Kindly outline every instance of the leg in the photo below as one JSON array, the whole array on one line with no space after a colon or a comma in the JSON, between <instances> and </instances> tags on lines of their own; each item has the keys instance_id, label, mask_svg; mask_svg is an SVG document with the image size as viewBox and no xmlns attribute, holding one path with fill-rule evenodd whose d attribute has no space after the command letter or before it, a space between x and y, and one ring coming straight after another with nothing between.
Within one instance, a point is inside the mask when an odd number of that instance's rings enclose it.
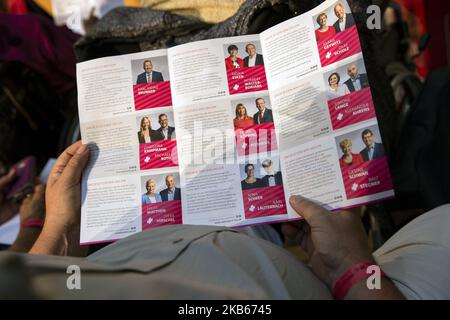
<instances>
[{"instance_id":1,"label":"leg","mask_svg":"<svg viewBox=\"0 0 450 320\"><path fill-rule=\"evenodd\" d=\"M270 225L266 224L261 224L263 225L252 226L246 227L234 228L235 230L252 237L255 237L263 239L273 243L278 246L282 247L283 246L283 242L281 238L279 233Z\"/></svg>"},{"instance_id":2,"label":"leg","mask_svg":"<svg viewBox=\"0 0 450 320\"><path fill-rule=\"evenodd\" d=\"M399 231L374 253L374 257L383 270L392 280L401 292L409 299L450 299L450 273L448 267L450 263L450 205L444 205L428 212L417 218Z\"/></svg>"}]
</instances>

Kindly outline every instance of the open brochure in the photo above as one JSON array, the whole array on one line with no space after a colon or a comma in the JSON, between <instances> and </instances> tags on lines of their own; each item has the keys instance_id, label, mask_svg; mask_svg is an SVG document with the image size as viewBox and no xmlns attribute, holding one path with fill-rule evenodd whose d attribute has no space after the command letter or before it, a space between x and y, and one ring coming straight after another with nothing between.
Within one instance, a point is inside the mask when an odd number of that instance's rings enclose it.
<instances>
[{"instance_id":1,"label":"open brochure","mask_svg":"<svg viewBox=\"0 0 450 320\"><path fill-rule=\"evenodd\" d=\"M287 202L291 195L301 195L333 209L347 208L392 197L394 193L381 138L356 26L347 2L329 0L309 12L279 24L259 34L194 42L160 50L97 59L77 64L78 98L82 141L90 144L91 160L83 177L81 231L81 244L120 239L149 228L175 224L192 224L230 226L240 226L291 220L300 218Z\"/></svg>"}]
</instances>

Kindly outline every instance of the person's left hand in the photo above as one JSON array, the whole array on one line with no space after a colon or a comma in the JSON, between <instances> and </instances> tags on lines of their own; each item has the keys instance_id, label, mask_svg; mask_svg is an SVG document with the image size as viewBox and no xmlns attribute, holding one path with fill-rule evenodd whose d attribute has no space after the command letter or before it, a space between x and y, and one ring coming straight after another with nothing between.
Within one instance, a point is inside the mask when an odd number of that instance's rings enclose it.
<instances>
[{"instance_id":1,"label":"person's left hand","mask_svg":"<svg viewBox=\"0 0 450 320\"><path fill-rule=\"evenodd\" d=\"M45 216L45 187L41 184L36 185L32 194L27 195L22 202L20 206L19 211L20 219L21 223L31 219L39 219L44 220Z\"/></svg>"},{"instance_id":2,"label":"person's left hand","mask_svg":"<svg viewBox=\"0 0 450 320\"><path fill-rule=\"evenodd\" d=\"M44 187L41 183L34 187L34 192L28 194L22 201L19 210L20 223L21 227L16 239L9 249L9 251L27 253L32 247L41 232L41 228L36 225L26 225L27 222L31 222L31 220L44 220L45 215L44 200Z\"/></svg>"}]
</instances>

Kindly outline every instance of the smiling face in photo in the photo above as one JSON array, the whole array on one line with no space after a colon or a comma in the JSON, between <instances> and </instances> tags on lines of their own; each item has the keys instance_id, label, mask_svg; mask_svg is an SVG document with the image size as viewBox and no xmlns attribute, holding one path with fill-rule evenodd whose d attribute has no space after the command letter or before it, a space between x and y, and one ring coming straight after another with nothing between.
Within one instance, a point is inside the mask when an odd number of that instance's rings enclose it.
<instances>
[{"instance_id":1,"label":"smiling face in photo","mask_svg":"<svg viewBox=\"0 0 450 320\"><path fill-rule=\"evenodd\" d=\"M373 134L369 133L366 133L363 137L363 141L364 143L368 148L372 146L374 142Z\"/></svg>"},{"instance_id":2,"label":"smiling face in photo","mask_svg":"<svg viewBox=\"0 0 450 320\"><path fill-rule=\"evenodd\" d=\"M342 20L344 18L345 14L345 10L343 6L339 4L337 6L336 4L335 10L334 8L335 13L339 20Z\"/></svg>"},{"instance_id":3,"label":"smiling face in photo","mask_svg":"<svg viewBox=\"0 0 450 320\"><path fill-rule=\"evenodd\" d=\"M251 57L253 57L256 53L256 49L254 45L253 44L249 44L248 46L247 44L246 50L247 54Z\"/></svg>"},{"instance_id":4,"label":"smiling face in photo","mask_svg":"<svg viewBox=\"0 0 450 320\"><path fill-rule=\"evenodd\" d=\"M256 106L259 111L262 112L265 108L265 101L262 99L258 99L256 102Z\"/></svg>"},{"instance_id":5,"label":"smiling face in photo","mask_svg":"<svg viewBox=\"0 0 450 320\"><path fill-rule=\"evenodd\" d=\"M151 125L150 121L148 117L144 117L142 120L141 124L141 128L142 130L146 130L151 129Z\"/></svg>"},{"instance_id":6,"label":"smiling face in photo","mask_svg":"<svg viewBox=\"0 0 450 320\"><path fill-rule=\"evenodd\" d=\"M152 63L150 61L146 61L144 65L144 69L146 73L148 73L152 72Z\"/></svg>"},{"instance_id":7,"label":"smiling face in photo","mask_svg":"<svg viewBox=\"0 0 450 320\"><path fill-rule=\"evenodd\" d=\"M347 70L347 74L353 79L355 79L357 77L358 73L358 69L356 65L354 64L350 66L349 66Z\"/></svg>"},{"instance_id":8,"label":"smiling face in photo","mask_svg":"<svg viewBox=\"0 0 450 320\"><path fill-rule=\"evenodd\" d=\"M332 86L336 86L338 84L339 80L337 76L338 75L333 74L330 78L329 84Z\"/></svg>"},{"instance_id":9,"label":"smiling face in photo","mask_svg":"<svg viewBox=\"0 0 450 320\"><path fill-rule=\"evenodd\" d=\"M168 119L167 115L161 115L160 117L159 115L159 119L158 121L161 127L164 128L168 127Z\"/></svg>"},{"instance_id":10,"label":"smiling face in photo","mask_svg":"<svg viewBox=\"0 0 450 320\"><path fill-rule=\"evenodd\" d=\"M147 181L146 185L147 193L150 194L154 193L156 189L156 183L152 180L148 180L150 181Z\"/></svg>"},{"instance_id":11,"label":"smiling face in photo","mask_svg":"<svg viewBox=\"0 0 450 320\"><path fill-rule=\"evenodd\" d=\"M327 22L327 18L326 14L322 14L319 19L319 25L322 27L326 26Z\"/></svg>"},{"instance_id":12,"label":"smiling face in photo","mask_svg":"<svg viewBox=\"0 0 450 320\"><path fill-rule=\"evenodd\" d=\"M248 165L246 171L247 176L250 177L254 177L255 175L255 169L253 165Z\"/></svg>"},{"instance_id":13,"label":"smiling face in photo","mask_svg":"<svg viewBox=\"0 0 450 320\"><path fill-rule=\"evenodd\" d=\"M167 176L165 180L167 188L172 189L176 188L175 187L175 179L172 175L168 175L170 176Z\"/></svg>"}]
</instances>

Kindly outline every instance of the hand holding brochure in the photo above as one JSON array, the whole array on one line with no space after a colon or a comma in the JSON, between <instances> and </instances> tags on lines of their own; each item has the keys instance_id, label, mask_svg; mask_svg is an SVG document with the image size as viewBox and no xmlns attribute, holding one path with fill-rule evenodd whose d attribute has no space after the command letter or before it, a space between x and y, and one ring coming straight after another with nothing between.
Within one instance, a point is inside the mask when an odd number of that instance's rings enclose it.
<instances>
[{"instance_id":1,"label":"hand holding brochure","mask_svg":"<svg viewBox=\"0 0 450 320\"><path fill-rule=\"evenodd\" d=\"M83 177L81 235L81 244L116 240L146 229L173 224L192 224L239 226L299 219L287 200L292 195L301 195L334 209L346 208L388 198L394 195L356 26L347 2L329 0L309 12L279 24L259 34L194 42L166 49L97 59L77 64L77 71L80 124L83 143L90 143L91 160Z\"/></svg>"}]
</instances>

